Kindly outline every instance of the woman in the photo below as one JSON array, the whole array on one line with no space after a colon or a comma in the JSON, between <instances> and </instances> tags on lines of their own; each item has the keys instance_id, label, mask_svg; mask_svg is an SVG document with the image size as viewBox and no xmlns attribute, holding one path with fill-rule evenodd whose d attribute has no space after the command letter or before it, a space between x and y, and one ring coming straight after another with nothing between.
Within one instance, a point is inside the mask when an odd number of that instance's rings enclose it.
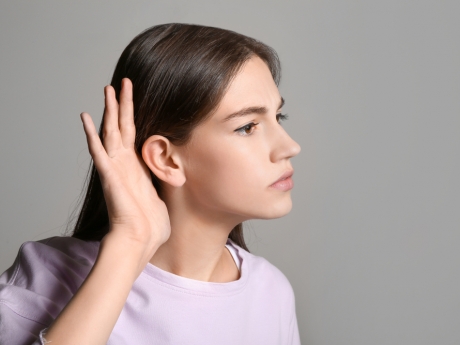
<instances>
[{"instance_id":1,"label":"woman","mask_svg":"<svg viewBox=\"0 0 460 345\"><path fill-rule=\"evenodd\" d=\"M282 272L263 258L251 254L243 241L242 222L251 219L270 219L282 217L291 210L292 167L289 160L300 152L300 146L291 139L279 122L287 117L280 112L284 102L278 91L280 68L276 53L263 43L228 30L187 24L165 24L149 28L134 38L120 56L110 86L105 87L105 110L98 135L89 113L80 114L94 164L83 205L72 237L55 237L23 244L13 265L0 278L0 344L6 344L144 344L300 344L292 287Z\"/></svg>"}]
</instances>

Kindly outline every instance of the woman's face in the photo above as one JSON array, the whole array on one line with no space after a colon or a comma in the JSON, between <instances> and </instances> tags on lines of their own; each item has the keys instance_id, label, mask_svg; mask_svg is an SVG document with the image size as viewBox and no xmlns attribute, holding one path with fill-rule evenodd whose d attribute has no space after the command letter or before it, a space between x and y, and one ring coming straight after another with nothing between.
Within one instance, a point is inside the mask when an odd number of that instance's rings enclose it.
<instances>
[{"instance_id":1,"label":"woman's face","mask_svg":"<svg viewBox=\"0 0 460 345\"><path fill-rule=\"evenodd\" d=\"M215 215L226 217L234 217L240 221L251 219L269 219L282 217L292 209L290 190L284 191L270 187L283 173L292 170L290 159L298 154L301 149L298 143L293 140L282 127L280 118L282 98L267 66L260 58L254 57L247 62L233 80L214 115L194 130L191 141L184 152L184 171L186 179L183 187L188 199L193 201L194 205L208 209ZM251 111L244 116L236 116L225 121L226 117L247 108L259 108L257 112Z\"/></svg>"}]
</instances>

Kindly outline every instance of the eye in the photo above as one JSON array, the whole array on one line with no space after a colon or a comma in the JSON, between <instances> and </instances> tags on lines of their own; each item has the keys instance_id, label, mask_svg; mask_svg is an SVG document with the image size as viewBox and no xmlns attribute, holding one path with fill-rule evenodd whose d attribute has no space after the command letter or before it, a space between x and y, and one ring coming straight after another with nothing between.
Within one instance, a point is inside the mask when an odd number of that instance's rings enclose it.
<instances>
[{"instance_id":1,"label":"eye","mask_svg":"<svg viewBox=\"0 0 460 345\"><path fill-rule=\"evenodd\" d=\"M254 123L252 122L234 131L236 132L243 136L248 136L252 134L253 132L252 130L250 133L246 133L246 131L251 130L254 126L260 124L258 123Z\"/></svg>"},{"instance_id":2,"label":"eye","mask_svg":"<svg viewBox=\"0 0 460 345\"><path fill-rule=\"evenodd\" d=\"M254 131L254 127L260 123L256 123L252 122L244 126L235 130L237 133L243 136L247 136L252 134ZM285 121L288 119L288 115L287 114L283 114L279 113L277 114L276 115L276 120L280 125L281 123L281 121Z\"/></svg>"},{"instance_id":3,"label":"eye","mask_svg":"<svg viewBox=\"0 0 460 345\"><path fill-rule=\"evenodd\" d=\"M288 119L288 115L286 114L278 113L277 116L279 120L280 121L284 121Z\"/></svg>"}]
</instances>

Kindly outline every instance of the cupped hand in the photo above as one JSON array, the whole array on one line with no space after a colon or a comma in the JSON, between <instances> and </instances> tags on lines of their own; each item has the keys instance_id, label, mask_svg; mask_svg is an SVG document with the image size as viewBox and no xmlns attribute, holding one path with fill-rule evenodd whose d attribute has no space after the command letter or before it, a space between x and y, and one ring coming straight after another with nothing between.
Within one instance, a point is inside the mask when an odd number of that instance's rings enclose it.
<instances>
[{"instance_id":1,"label":"cupped hand","mask_svg":"<svg viewBox=\"0 0 460 345\"><path fill-rule=\"evenodd\" d=\"M136 153L134 145L136 131L134 121L134 110L132 98L132 82L127 78L123 78L119 105L116 99L114 88L109 85L105 87L105 106L102 143L97 132L91 117L88 113L82 113L81 117L86 135L89 150L100 178L107 206L110 226L109 232L103 240L107 237L114 238L118 241L133 243L140 246L143 253L143 259L147 261L157 248L169 238L171 229L169 216L166 205L159 197L151 179L149 169L141 157Z\"/></svg>"}]
</instances>

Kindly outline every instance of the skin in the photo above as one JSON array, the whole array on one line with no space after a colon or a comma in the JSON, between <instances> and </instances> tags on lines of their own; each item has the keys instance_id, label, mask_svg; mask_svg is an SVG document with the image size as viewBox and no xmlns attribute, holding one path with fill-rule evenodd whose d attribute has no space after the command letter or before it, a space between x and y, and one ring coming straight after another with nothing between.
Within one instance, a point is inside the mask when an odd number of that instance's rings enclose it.
<instances>
[{"instance_id":1,"label":"skin","mask_svg":"<svg viewBox=\"0 0 460 345\"><path fill-rule=\"evenodd\" d=\"M215 113L204 123L194 130L191 143L177 148L162 136L154 135L144 142L141 158L134 148L135 130L133 115L132 84L129 79L123 79L119 105L113 87L105 86L105 109L102 142L89 114L81 114L89 150L100 177L109 216L109 231L101 241L97 258L90 272L78 290L50 326L45 338L54 344L67 345L81 344L97 345L106 343L123 308L134 282L149 262L166 271L193 279L211 282L229 282L239 278L237 267L225 246L228 235L235 225L249 219L268 219L282 217L292 209L290 193L268 187L291 167L289 159L300 152L300 146L289 137L277 120L280 97L278 90L265 63L257 57L247 62L234 79ZM265 114L254 114L224 122L223 117L248 106L263 106L267 110ZM151 181L149 169L162 180L165 188L164 200L160 199ZM234 131L252 122L260 123L253 128L247 127L240 133L252 134L245 137Z\"/></svg>"},{"instance_id":2,"label":"skin","mask_svg":"<svg viewBox=\"0 0 460 345\"><path fill-rule=\"evenodd\" d=\"M149 262L166 271L192 279L213 282L228 282L239 278L238 270L225 245L229 233L237 224L250 219L270 219L282 217L291 211L292 205L290 191L282 191L269 187L274 182L285 172L292 169L290 158L298 154L302 148L285 132L278 119L281 96L269 70L264 61L254 56L246 63L233 80L213 116L194 130L191 141L187 146L176 147L165 138L157 135L150 137L143 145L142 156L149 169L164 182L164 200L169 212L171 227L171 234L168 240L160 246ZM256 106L267 108L267 114L254 113L223 122L224 117L243 108ZM251 123L258 123L255 127L248 126L238 132L234 131Z\"/></svg>"}]
</instances>

